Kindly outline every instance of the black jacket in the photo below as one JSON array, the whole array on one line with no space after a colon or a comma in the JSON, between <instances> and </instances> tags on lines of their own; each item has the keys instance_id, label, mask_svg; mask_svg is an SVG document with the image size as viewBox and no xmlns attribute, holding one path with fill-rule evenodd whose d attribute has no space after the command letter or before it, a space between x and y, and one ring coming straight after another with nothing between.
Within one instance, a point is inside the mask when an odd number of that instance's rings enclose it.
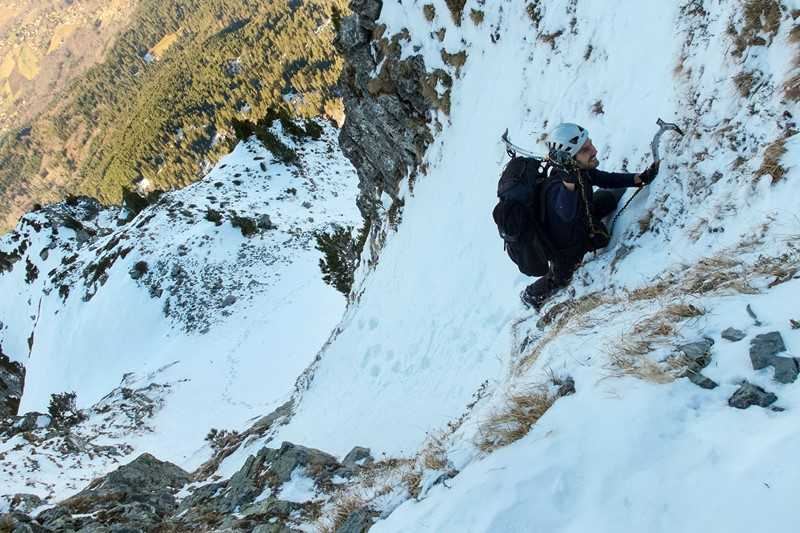
<instances>
[{"instance_id":1,"label":"black jacket","mask_svg":"<svg viewBox=\"0 0 800 533\"><path fill-rule=\"evenodd\" d=\"M545 220L545 231L556 249L574 251L576 255L585 253L587 249L580 250L589 242L589 222L587 216L587 209L584 203L583 196L577 185L574 191L569 191L560 180L551 180L546 184L544 192L546 209ZM586 197L590 207L592 203L593 193L592 187L611 188L618 188L635 187L634 178L635 174L629 173L610 173L595 169L581 171L581 176L586 186Z\"/></svg>"}]
</instances>

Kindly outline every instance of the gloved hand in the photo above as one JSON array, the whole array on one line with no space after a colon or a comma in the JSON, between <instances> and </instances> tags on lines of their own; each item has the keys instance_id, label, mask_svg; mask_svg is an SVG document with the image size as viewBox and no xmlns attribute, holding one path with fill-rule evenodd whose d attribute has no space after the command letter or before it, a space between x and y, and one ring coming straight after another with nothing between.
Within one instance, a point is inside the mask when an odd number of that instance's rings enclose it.
<instances>
[{"instance_id":1,"label":"gloved hand","mask_svg":"<svg viewBox=\"0 0 800 533\"><path fill-rule=\"evenodd\" d=\"M660 161L655 161L644 171L637 175L638 179L642 182L642 186L650 184L654 180L658 174L660 165Z\"/></svg>"}]
</instances>

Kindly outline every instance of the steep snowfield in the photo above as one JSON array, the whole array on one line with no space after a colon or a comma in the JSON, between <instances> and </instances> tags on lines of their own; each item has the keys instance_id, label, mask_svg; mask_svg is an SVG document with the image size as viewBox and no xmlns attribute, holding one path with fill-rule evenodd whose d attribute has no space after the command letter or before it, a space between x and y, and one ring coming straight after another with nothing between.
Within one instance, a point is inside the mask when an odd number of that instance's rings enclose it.
<instances>
[{"instance_id":1,"label":"steep snowfield","mask_svg":"<svg viewBox=\"0 0 800 533\"><path fill-rule=\"evenodd\" d=\"M256 141L241 143L198 184L167 194L127 224L117 226L115 219L124 215L118 208L87 213L82 199L74 207L64 204L26 215L15 232L4 237L1 250L17 249L19 242L30 242L28 256L40 274L30 285L25 282L25 260L20 260L11 272L0 276L0 319L6 327L0 331L0 344L7 355L26 364L27 376L20 412L46 411L51 393L76 391L79 407L89 407L118 386L128 373L124 386L144 387L153 381L169 389L144 430L115 437L131 447L127 454L147 451L191 470L210 455L202 441L210 428L239 429L251 418L271 411L291 394L297 376L311 362L341 316L346 298L322 282L314 232L328 228L331 223L358 227L360 217L355 206L356 182L354 169L335 146L335 129L327 127L323 138L297 147L301 163L296 167L280 164ZM88 228L109 228L84 244L77 244L74 230L59 226L55 237L48 216L59 220L68 211ZM231 223L233 212L261 224L257 234L247 238ZM67 474L86 481L109 469L109 464ZM17 477L13 487L7 477L1 482L3 494L23 491L27 478ZM223 216L220 225L206 219L208 208ZM136 280L130 273L141 260L148 265ZM38 253L53 243L45 261ZM2 449L13 450L15 441L8 441ZM33 332L31 353L25 338ZM5 465L14 464L15 457L5 457ZM67 479L74 489L82 484ZM66 300L60 287L68 287Z\"/></svg>"},{"instance_id":2,"label":"steep snowfield","mask_svg":"<svg viewBox=\"0 0 800 533\"><path fill-rule=\"evenodd\" d=\"M364 279L362 297L346 316L340 333L318 362L293 418L275 437L343 454L354 444L370 446L376 455L412 457L427 438L467 411L462 427L445 439L450 467L463 472L445 485L437 485L421 504L411 500L375 527L376 531L705 531L712 529L746 531L767 520L773 530L792 527L788 499L800 472L789 454L799 437L792 413L800 397L797 384L776 384L770 369L754 372L748 357L748 343L755 335L778 330L790 355L800 352L800 333L788 327L800 285L796 279L770 289L771 270L755 268L759 256L780 257L790 273L797 262L797 138L794 134L798 104L783 98L782 85L791 74L798 47L787 40L794 3L786 1L778 34L762 36L771 46L750 46L741 59L730 56L736 31L744 27L740 2L553 2L542 4L538 30L520 1L485 5L485 21L477 27L467 19L455 28L444 2L435 2L437 16L427 23L420 2L385 3L381 17L390 34L409 28L411 37L403 50L424 53L428 68L443 67L440 49L453 53L466 47L468 58L454 87L451 117L428 154L429 172L407 193L402 225L383 250L377 267ZM658 180L637 197L617 223L613 245L587 262L575 278L572 302L595 291L608 301L559 329L535 326L537 318L521 310L516 294L528 283L505 257L490 216L497 177L506 159L498 136L508 127L514 140L529 147L555 123L567 120L585 124L600 151L601 168L643 170L650 161L649 146L658 117L681 124L686 137L665 136L660 149L665 160ZM644 359L660 366L678 344L709 337L715 341L707 374L721 386L709 392L673 374L660 384L628 376L611 359L639 323L674 303L692 304L706 314L686 320L678 316L668 338L658 338ZM483 438L482 422L505 408L507 394L528 384L545 382L550 373L574 377L577 394L558 401L527 437L486 457L474 444ZM741 412L726 403L744 378L777 394L784 413L753 407ZM757 177L766 146L785 137L787 175L773 186L769 175ZM755 79L748 99L739 94L732 78L752 72ZM749 335L737 345L720 339L720 331L733 325ZM723 273L731 283L706 289L688 284ZM626 296L661 280L669 287L649 298ZM466 408L485 379L490 391L474 408ZM439 26L448 28L443 45L430 36ZM746 303L758 312L759 326L745 313ZM371 502L386 513L395 505L378 499ZM752 284L743 293L734 289L733 279ZM704 258L715 258L706 269L690 268ZM465 12L482 4L468 1Z\"/></svg>"}]
</instances>

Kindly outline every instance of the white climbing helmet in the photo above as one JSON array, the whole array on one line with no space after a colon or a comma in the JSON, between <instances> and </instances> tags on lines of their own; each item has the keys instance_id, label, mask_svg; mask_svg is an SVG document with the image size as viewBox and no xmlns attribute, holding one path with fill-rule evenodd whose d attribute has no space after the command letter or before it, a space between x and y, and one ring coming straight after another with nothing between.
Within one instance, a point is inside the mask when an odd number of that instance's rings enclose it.
<instances>
[{"instance_id":1,"label":"white climbing helmet","mask_svg":"<svg viewBox=\"0 0 800 533\"><path fill-rule=\"evenodd\" d=\"M550 155L558 160L565 160L573 158L577 154L588 138L588 130L574 123L560 123L549 133L547 146L550 151Z\"/></svg>"}]
</instances>

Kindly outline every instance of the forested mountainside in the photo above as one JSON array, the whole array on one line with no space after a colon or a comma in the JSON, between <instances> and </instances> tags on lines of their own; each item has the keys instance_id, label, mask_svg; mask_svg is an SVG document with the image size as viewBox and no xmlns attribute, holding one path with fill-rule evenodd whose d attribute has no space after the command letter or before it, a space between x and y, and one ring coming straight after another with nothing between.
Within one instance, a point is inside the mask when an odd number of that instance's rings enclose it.
<instances>
[{"instance_id":1,"label":"forested mountainside","mask_svg":"<svg viewBox=\"0 0 800 533\"><path fill-rule=\"evenodd\" d=\"M336 14L347 9L344 0L217 1L182 0L166 2L144 0L137 2L129 23L105 54L103 60L73 80L69 87L41 113L5 132L0 140L0 186L2 226L9 229L22 212L34 204L61 200L68 194L88 194L104 202L120 202L123 188L169 189L184 186L198 179L237 142L234 120L268 123L267 110L279 108L292 116L309 117L325 114L341 122L341 106L330 90L342 66L332 47Z\"/></svg>"}]
</instances>

